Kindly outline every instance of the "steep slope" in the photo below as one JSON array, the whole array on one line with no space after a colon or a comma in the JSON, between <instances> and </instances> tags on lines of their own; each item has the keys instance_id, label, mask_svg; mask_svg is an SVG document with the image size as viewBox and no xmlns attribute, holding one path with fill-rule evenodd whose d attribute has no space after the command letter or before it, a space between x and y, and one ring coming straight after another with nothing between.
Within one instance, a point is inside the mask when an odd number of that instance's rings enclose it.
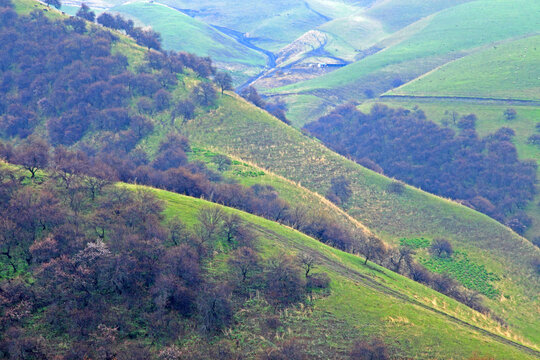
<instances>
[{"instance_id":1,"label":"steep slope","mask_svg":"<svg viewBox=\"0 0 540 360\"><path fill-rule=\"evenodd\" d=\"M478 129L483 135L502 127L510 127L516 132L515 142L521 158L528 159L539 159L540 155L538 147L528 141L529 136L536 132L535 126L539 111L540 100L538 80L540 76L537 65L540 55L538 48L540 41L539 35L503 43L469 55L440 67L413 81L382 95L380 100L392 106L404 106L411 108L416 105L425 110L429 118L452 125L445 112L474 113L479 117ZM531 203L527 212L534 223L526 234L529 239L540 237L540 212L538 205L539 196ZM515 109L518 114L515 119L508 120L504 116L504 111L509 108Z\"/></svg>"},{"instance_id":2,"label":"steep slope","mask_svg":"<svg viewBox=\"0 0 540 360\"><path fill-rule=\"evenodd\" d=\"M364 111L369 111L374 103L379 103L394 107L403 107L411 110L417 107L423 110L428 118L442 125L457 129L452 119L452 112L462 115L471 113L477 115L477 130L481 136L486 136L504 126L513 129L515 133L513 141L517 149L520 159L540 159L540 151L539 147L529 142L528 138L537 132L535 126L540 115L540 110L538 106L526 105L509 101L489 101L443 98L401 97L387 97L364 103L359 107ZM540 237L540 209L538 205L540 200L540 194L536 194L535 200L531 201L526 211L532 219L532 225L524 235L531 240ZM503 113L509 108L514 109L517 114L515 119L507 120ZM472 86L469 91L481 91L481 89L476 90Z\"/></svg>"},{"instance_id":3,"label":"steep slope","mask_svg":"<svg viewBox=\"0 0 540 360\"><path fill-rule=\"evenodd\" d=\"M287 178L299 182L309 189L324 194L330 185L330 180L333 176L344 175L351 183L354 194L346 211L391 243L398 243L398 238L407 237L448 238L462 249L467 251L478 263L483 264L491 271L501 276L502 280L496 285L505 295L505 300L488 301L498 314L505 314L510 324L527 333L527 337L538 340L538 333L533 330L540 322L539 316L521 316L514 310L526 306L534 307L537 302L538 277L532 271L531 260L539 255L539 250L527 241L492 219L465 207L409 187L404 194L398 195L387 191L390 180L372 172L332 152L318 143L239 99L227 96L221 99L220 107L209 116L201 117L187 123L181 130L195 143L248 160Z\"/></svg>"},{"instance_id":4,"label":"steep slope","mask_svg":"<svg viewBox=\"0 0 540 360\"><path fill-rule=\"evenodd\" d=\"M109 186L97 197L83 202L84 215L70 213L70 205L51 201L65 193L60 182L55 184L49 173L41 172L32 181L14 166L0 162L2 184L14 191L11 195L32 194L49 199L49 204L35 203L36 209L46 206L59 223L47 222L47 236L39 235L30 250L35 258L23 271L0 278L3 294L0 310L28 309L26 313L2 311L2 331L0 335L0 349L6 358L16 358L21 352L62 359L89 354L118 354L119 358L161 359L166 354L201 359L216 353L228 360L240 355L255 359L278 350L290 342L295 344L294 353L316 359L350 359L349 352L356 341L381 338L393 357L425 359L436 358L468 359L474 356L486 356L501 359L536 359L540 353L509 328L502 328L497 322L415 282L373 264L365 265L362 258L336 250L281 224L203 200L151 188L120 183ZM193 252L197 239L189 237L208 226L200 215L206 211L217 212L221 217L236 216L244 234L249 234L249 244L260 266L269 266L278 259L308 256L314 260L311 277L328 275L329 287L315 288L307 296L281 306L273 305L265 281L269 268L260 277L254 269L245 285L238 276L236 264L228 260L235 257L238 238L232 244L221 231L203 245L211 251L198 258ZM192 275L203 278L206 286L197 288L209 296L215 296L209 289L225 284L235 289L226 300L232 312L226 327L215 333L209 333L198 327L205 319L181 310L193 299L185 287L176 288L187 297L173 310L166 302L176 294L167 293L174 278L185 279ZM79 220L79 233L76 237L59 229L65 215ZM32 289L36 291L34 299L41 300L29 309L24 297L5 298L5 293L32 294ZM167 231L169 225L179 221L184 225L184 237L173 238ZM103 218L104 238L93 242L94 222ZM25 180L18 184L9 183L6 170ZM19 214L33 213L28 204L17 204ZM151 231L154 237L149 238L136 231ZM130 236L124 237L116 233L116 226ZM179 267L173 274L168 273L172 263ZM65 309L73 318L67 318L57 309ZM103 337L100 332L113 332L113 337ZM197 314L203 300L197 295ZM222 306L224 299L219 297L215 304ZM68 324L72 326L65 332L61 326ZM243 286L250 290L250 294L243 294ZM169 274L163 278L155 270ZM112 315L105 318L95 311ZM13 328L5 329L6 319ZM165 204L155 202L154 195ZM2 214L8 213L3 203ZM132 286L140 291L132 294ZM133 279L145 280L134 284Z\"/></svg>"},{"instance_id":5,"label":"steep slope","mask_svg":"<svg viewBox=\"0 0 540 360\"><path fill-rule=\"evenodd\" d=\"M289 322L292 334L309 343L308 348L317 348L311 331L324 334L324 329L334 329L328 335L327 345L317 352L310 353L315 359L330 356L334 358L344 358L353 338L381 332L389 342L394 354L399 357L432 358L466 358L474 354L499 358L535 358L536 353L514 344L509 343L497 334L496 325L452 300L431 291L407 279L376 266L363 266L361 259L326 246L296 231L275 223L232 209L224 209L242 217L258 235L257 248L265 258L283 251L290 254L309 254L317 259L317 271L326 272L332 277L331 295L317 298L313 303L308 320L292 311L282 317ZM153 190L157 196L168 204L165 214L170 217L179 215L187 223L195 223L197 209L211 204L204 201L158 190ZM249 316L245 317L238 337L252 339L257 337L257 333L250 333ZM264 312L256 315L265 316ZM369 328L364 327L369 322Z\"/></svg>"},{"instance_id":6,"label":"steep slope","mask_svg":"<svg viewBox=\"0 0 540 360\"><path fill-rule=\"evenodd\" d=\"M210 56L214 61L262 68L266 61L265 57L261 54L240 44L233 39L221 33L209 26L167 6L154 2L131 2L110 8L109 11L124 15L152 28L160 33L163 39L163 47L168 50L185 51L197 54L201 56Z\"/></svg>"}]
</instances>

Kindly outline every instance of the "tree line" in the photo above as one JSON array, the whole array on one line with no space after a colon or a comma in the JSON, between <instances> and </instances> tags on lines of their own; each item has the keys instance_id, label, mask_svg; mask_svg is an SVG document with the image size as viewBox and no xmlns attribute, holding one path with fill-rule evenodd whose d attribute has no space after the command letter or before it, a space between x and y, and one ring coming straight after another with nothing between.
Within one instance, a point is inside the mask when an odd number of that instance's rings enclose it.
<instances>
[{"instance_id":1,"label":"tree line","mask_svg":"<svg viewBox=\"0 0 540 360\"><path fill-rule=\"evenodd\" d=\"M369 113L360 112L352 105L345 105L338 108L304 128L337 152L353 158L359 163L373 170L396 178L429 192L457 200L502 222L522 235L531 224L531 219L523 210L534 197L537 165L536 160L519 160L516 148L512 142L514 130L504 127L482 138L476 132L476 116L472 114L456 118L457 134L452 128L442 127L427 119L421 110L392 109L383 105L375 105Z\"/></svg>"},{"instance_id":2,"label":"tree line","mask_svg":"<svg viewBox=\"0 0 540 360\"><path fill-rule=\"evenodd\" d=\"M92 199L101 195L104 188L115 181L134 182L165 189L190 196L206 198L214 202L243 210L292 227L322 242L339 249L355 254L362 254L365 258L365 266L370 261L409 277L453 298L481 312L489 313L488 309L483 305L481 296L475 292L464 288L449 276L431 273L423 266L414 260L415 250L405 246L397 248L391 247L374 235L367 235L358 229L352 229L335 222L331 217L314 213L304 205L292 206L280 197L275 189L270 186L254 185L247 188L237 184L222 181L222 175L214 172L199 162L188 163L185 151L189 149L189 141L180 135L169 135L161 144L157 155L152 162L145 161L144 154L138 154L139 158L135 159L131 156L119 157L112 154L99 154L93 157L79 150L70 150L60 146L51 150L43 140L30 137L19 146L13 147L9 144L0 144L0 157L16 164L20 164L28 173L30 179L34 179L39 169L44 169L55 174L68 190L72 188L85 193ZM440 240L433 243L451 246L447 241ZM440 256L449 252L443 249L436 252ZM138 166L136 161L143 161Z\"/></svg>"}]
</instances>

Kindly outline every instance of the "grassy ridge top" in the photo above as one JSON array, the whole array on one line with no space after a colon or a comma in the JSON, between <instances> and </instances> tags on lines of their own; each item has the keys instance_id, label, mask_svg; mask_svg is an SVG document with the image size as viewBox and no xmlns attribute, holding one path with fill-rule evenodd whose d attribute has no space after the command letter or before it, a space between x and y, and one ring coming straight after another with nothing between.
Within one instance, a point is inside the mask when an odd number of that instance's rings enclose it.
<instances>
[{"instance_id":1,"label":"grassy ridge top","mask_svg":"<svg viewBox=\"0 0 540 360\"><path fill-rule=\"evenodd\" d=\"M182 129L193 143L243 158L296 182L313 191L324 194L329 187L331 177L344 174L350 182L354 193L347 212L388 241L397 244L400 237L423 236L428 238L443 237L448 238L460 248L467 251L473 259L484 265L491 271L504 276L497 286L508 298L505 302L493 301L489 304L500 314L505 313L511 324L529 330L527 335L539 341L537 332L531 330L540 323L539 317L522 317L514 311L523 306L536 306L539 284L529 264L540 252L532 244L491 218L451 201L443 199L410 187L401 195L389 193L387 187L391 180L368 170L330 151L318 142L303 135L298 131L280 122L263 111L255 108L235 96L226 96L221 99L219 108L186 124Z\"/></svg>"},{"instance_id":2,"label":"grassy ridge top","mask_svg":"<svg viewBox=\"0 0 540 360\"><path fill-rule=\"evenodd\" d=\"M392 95L437 96L446 96L536 100L540 100L540 71L538 64L540 57L540 36L534 36L518 40L491 47L449 63L387 94Z\"/></svg>"},{"instance_id":3,"label":"grassy ridge top","mask_svg":"<svg viewBox=\"0 0 540 360\"><path fill-rule=\"evenodd\" d=\"M467 358L473 353L501 358L535 358L530 354L521 351L514 345L505 344L504 338L519 341L519 336L503 330L491 320L452 300L406 278L375 265L364 266L362 259L327 246L292 229L265 219L230 208L223 208L227 212L232 212L240 216L257 235L257 248L263 259L282 252L293 254L308 253L317 259L317 271L327 272L331 278L331 295L316 299L308 317L301 315L300 322L295 311L288 315L291 335L312 342L312 348L316 348L316 337L310 336L309 331L328 332L326 343L331 352L324 355L313 352L314 359L330 355L334 358L344 358L354 336L361 337L382 334L401 357L430 358ZM165 215L169 217L179 216L187 225L195 225L197 212L201 207L214 205L205 201L155 189L150 189L167 204ZM256 333L249 333L249 317L244 319L232 333L244 340L257 337ZM134 185L125 185L134 190Z\"/></svg>"}]
</instances>

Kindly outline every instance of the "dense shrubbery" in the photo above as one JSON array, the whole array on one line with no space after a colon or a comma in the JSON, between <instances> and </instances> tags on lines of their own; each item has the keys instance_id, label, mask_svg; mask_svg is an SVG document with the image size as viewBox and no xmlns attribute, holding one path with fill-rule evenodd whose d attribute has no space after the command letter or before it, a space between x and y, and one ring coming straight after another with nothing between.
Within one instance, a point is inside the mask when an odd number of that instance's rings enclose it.
<instances>
[{"instance_id":1,"label":"dense shrubbery","mask_svg":"<svg viewBox=\"0 0 540 360\"><path fill-rule=\"evenodd\" d=\"M155 344L170 344L187 332L186 324L194 323L203 335L211 336L232 325L234 314L249 294L257 290L262 292L271 303L278 307L286 306L303 300L308 289L298 261L285 255L264 262L254 250L254 235L248 226L237 216L225 213L217 207L201 208L198 214L198 224L190 229L177 218L165 223L162 214L163 204L146 191L133 192L120 187L104 186L96 197L85 175L64 172L67 166L59 166L48 178L30 181L18 171L14 171L2 166L0 170L0 255L0 351L1 357L18 358L20 352L48 358L51 353L60 358L114 358L125 355L124 348L145 350L148 338ZM229 253L230 273L211 274L203 267L218 253ZM45 338L39 335L43 330L50 334Z\"/></svg>"},{"instance_id":2,"label":"dense shrubbery","mask_svg":"<svg viewBox=\"0 0 540 360\"><path fill-rule=\"evenodd\" d=\"M403 109L393 109L380 105L374 106L370 113L364 114L351 105L338 108L331 113L306 126L308 131L322 140L330 147L342 154L353 157L375 171L380 166L388 176L392 176L430 192L459 200L471 207L511 226L516 231L522 234L530 224L530 220L522 210L534 196L537 164L532 160L519 161L515 146L511 143L514 132L508 128L502 128L493 134L480 139L475 130L476 117L472 115L464 116L457 121L457 125L460 130L457 134L450 128L441 127L427 119L422 111L411 111ZM401 191L396 185L388 189L393 192Z\"/></svg>"},{"instance_id":3,"label":"dense shrubbery","mask_svg":"<svg viewBox=\"0 0 540 360\"><path fill-rule=\"evenodd\" d=\"M210 82L202 81L192 98L177 104L173 103L169 91L177 84L177 75L189 67L204 79L212 75L215 71L210 60L185 53L163 53L152 51L147 52L147 64L140 67L136 73L129 71L126 56L111 53L111 47L119 39L110 32L101 30L96 27L76 26L73 18L54 22L46 18L42 13L36 12L29 17L18 17L11 9L4 9L2 13L10 19L0 24L0 132L5 136L23 138L31 134L36 126L45 119L50 140L54 144L71 145L79 141L90 131L112 132L105 135L128 153L140 139L152 131L153 123L147 116L173 107L172 117L193 118L191 101L198 101L205 106L212 105L215 100L215 90ZM135 101L139 106L133 110L130 105Z\"/></svg>"}]
</instances>

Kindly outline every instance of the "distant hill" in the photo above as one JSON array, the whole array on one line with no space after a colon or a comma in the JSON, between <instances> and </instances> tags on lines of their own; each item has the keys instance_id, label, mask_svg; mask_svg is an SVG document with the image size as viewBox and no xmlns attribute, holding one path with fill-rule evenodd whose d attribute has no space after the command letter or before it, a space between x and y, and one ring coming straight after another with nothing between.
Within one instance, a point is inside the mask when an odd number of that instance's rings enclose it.
<instances>
[{"instance_id":1,"label":"distant hill","mask_svg":"<svg viewBox=\"0 0 540 360\"><path fill-rule=\"evenodd\" d=\"M223 63L225 67L229 67L235 72L242 72L247 75L258 73L266 64L267 59L264 55L239 43L234 39L222 33L208 25L189 16L177 10L162 4L154 2L131 2L126 4L115 6L107 10L114 13L118 13L132 19L145 26L150 26L162 35L164 48L179 51L185 51L203 56L209 56L218 63Z\"/></svg>"},{"instance_id":2,"label":"distant hill","mask_svg":"<svg viewBox=\"0 0 540 360\"><path fill-rule=\"evenodd\" d=\"M396 32L375 45L380 51L357 62L318 78L267 91L270 95L295 96L305 97L300 103L308 102L310 111L294 112L297 105L293 102L291 110L296 116L292 119L298 125L324 111L326 106L332 105L324 99L330 98L334 103L350 100L359 100L380 94L420 76L442 65L496 42L533 33L539 31L536 15L540 7L536 2L522 1L518 4L513 1L503 1L495 2L479 0L455 6L426 17ZM318 97L318 99L306 97L306 95Z\"/></svg>"},{"instance_id":3,"label":"distant hill","mask_svg":"<svg viewBox=\"0 0 540 360\"><path fill-rule=\"evenodd\" d=\"M537 65L540 58L540 37L538 35L494 45L449 63L396 89L389 91L386 95L397 95L474 98L485 99L518 100L531 100L540 102L540 70Z\"/></svg>"}]
</instances>

